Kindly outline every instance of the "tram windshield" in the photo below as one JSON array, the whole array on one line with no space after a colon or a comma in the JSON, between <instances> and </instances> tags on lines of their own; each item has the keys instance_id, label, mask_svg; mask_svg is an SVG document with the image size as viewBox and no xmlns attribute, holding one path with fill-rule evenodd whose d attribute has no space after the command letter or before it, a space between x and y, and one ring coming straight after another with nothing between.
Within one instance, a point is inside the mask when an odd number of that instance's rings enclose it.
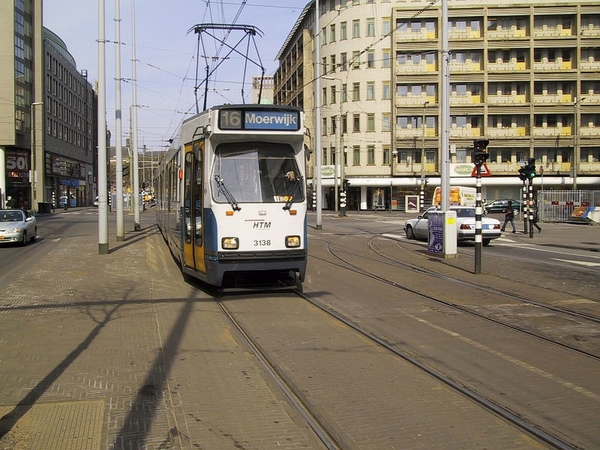
<instances>
[{"instance_id":1,"label":"tram windshield","mask_svg":"<svg viewBox=\"0 0 600 450\"><path fill-rule=\"evenodd\" d=\"M213 196L216 202L233 204L254 202L267 203L285 203L300 202L304 200L304 187L293 149L290 145L269 143L245 142L247 143L228 143L219 145L216 149L213 171L211 178Z\"/></svg>"}]
</instances>

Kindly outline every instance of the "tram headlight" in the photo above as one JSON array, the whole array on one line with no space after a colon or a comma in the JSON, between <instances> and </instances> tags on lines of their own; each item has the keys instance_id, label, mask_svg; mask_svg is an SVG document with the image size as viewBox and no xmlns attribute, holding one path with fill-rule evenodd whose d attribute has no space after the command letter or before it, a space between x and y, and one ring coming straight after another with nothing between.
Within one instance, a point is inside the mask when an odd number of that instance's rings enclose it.
<instances>
[{"instance_id":1,"label":"tram headlight","mask_svg":"<svg viewBox=\"0 0 600 450\"><path fill-rule=\"evenodd\" d=\"M285 244L287 248L295 248L300 247L301 239L300 241L300 236L295 235L293 236L286 236L285 240Z\"/></svg>"},{"instance_id":2,"label":"tram headlight","mask_svg":"<svg viewBox=\"0 0 600 450\"><path fill-rule=\"evenodd\" d=\"M236 237L223 237L221 243L222 241L222 248L225 249L229 249L234 250L239 248L239 239Z\"/></svg>"}]
</instances>

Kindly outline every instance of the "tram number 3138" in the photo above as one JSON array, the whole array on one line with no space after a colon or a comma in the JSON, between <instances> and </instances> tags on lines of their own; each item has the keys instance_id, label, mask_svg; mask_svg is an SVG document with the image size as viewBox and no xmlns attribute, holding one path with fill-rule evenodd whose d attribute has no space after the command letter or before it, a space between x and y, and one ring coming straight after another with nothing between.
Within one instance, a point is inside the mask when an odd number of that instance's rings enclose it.
<instances>
[{"instance_id":1,"label":"tram number 3138","mask_svg":"<svg viewBox=\"0 0 600 450\"><path fill-rule=\"evenodd\" d=\"M264 246L271 246L271 241L269 240L254 240L254 244L255 248L257 246L263 247Z\"/></svg>"}]
</instances>

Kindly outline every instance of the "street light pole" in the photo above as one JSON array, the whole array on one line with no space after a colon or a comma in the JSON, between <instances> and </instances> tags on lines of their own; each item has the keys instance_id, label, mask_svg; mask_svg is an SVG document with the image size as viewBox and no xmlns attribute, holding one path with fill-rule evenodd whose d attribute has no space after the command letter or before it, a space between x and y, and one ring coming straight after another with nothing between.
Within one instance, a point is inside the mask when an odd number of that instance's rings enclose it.
<instances>
[{"instance_id":1,"label":"street light pole","mask_svg":"<svg viewBox=\"0 0 600 450\"><path fill-rule=\"evenodd\" d=\"M340 85L338 91L339 95L336 95L336 99L339 103L339 110L337 122L337 131L336 136L337 140L335 176L335 191L336 197L335 201L336 209L339 212L338 217L346 217L346 202L347 194L344 181L345 179L345 154L343 144L343 130L342 126L343 122L343 80L335 77L323 76L322 79L334 81L338 81ZM338 164L340 176L338 185Z\"/></svg>"},{"instance_id":2,"label":"street light pole","mask_svg":"<svg viewBox=\"0 0 600 450\"><path fill-rule=\"evenodd\" d=\"M425 110L426 106L430 102L426 100L423 104L422 111L422 134L421 157L421 180L420 203L420 210L423 211L425 202L425 185L426 187L425 178Z\"/></svg>"},{"instance_id":3,"label":"street light pole","mask_svg":"<svg viewBox=\"0 0 600 450\"><path fill-rule=\"evenodd\" d=\"M573 135L573 161L572 165L573 173L573 190L577 190L577 177L578 167L580 156L580 147L579 132L580 124L579 103L586 99L574 97L574 112Z\"/></svg>"},{"instance_id":4,"label":"street light pole","mask_svg":"<svg viewBox=\"0 0 600 450\"><path fill-rule=\"evenodd\" d=\"M39 197L41 203L43 200L43 185L44 187L43 177L40 177L40 183L38 183L38 161L43 159L43 150L38 153L37 136L36 132L38 119L35 107L45 104L41 101L30 103L31 133L31 156L32 160L31 173L31 182L30 209L35 210L36 201ZM45 166L43 163L41 166L43 171ZM41 189L37 188L41 185ZM41 192L41 196L37 194Z\"/></svg>"}]
</instances>

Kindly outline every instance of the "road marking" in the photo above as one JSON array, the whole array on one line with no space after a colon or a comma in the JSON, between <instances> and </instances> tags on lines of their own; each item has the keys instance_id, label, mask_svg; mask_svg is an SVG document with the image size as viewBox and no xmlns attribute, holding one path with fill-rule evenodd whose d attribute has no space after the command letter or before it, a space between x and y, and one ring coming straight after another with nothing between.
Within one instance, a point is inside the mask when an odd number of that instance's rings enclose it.
<instances>
[{"instance_id":1,"label":"road marking","mask_svg":"<svg viewBox=\"0 0 600 450\"><path fill-rule=\"evenodd\" d=\"M564 256L582 257L581 254L567 252L563 251L544 248L539 247L534 243L518 243L518 245L509 244L504 241L508 240L504 238L500 238L497 242L496 246L518 247L522 248L525 247L529 250L534 250L539 252L554 253L559 253ZM600 259L600 256L590 255L585 254L585 258ZM581 251L588 251L582 248Z\"/></svg>"},{"instance_id":2,"label":"road marking","mask_svg":"<svg viewBox=\"0 0 600 450\"><path fill-rule=\"evenodd\" d=\"M464 336L459 333L450 330L434 324L426 320L411 314L406 314L406 316L411 318L438 331L458 339L483 351L487 352L513 364L523 369L531 372L556 383L563 387L574 391L596 401L600 401L600 396L589 390L541 369L526 362L489 347Z\"/></svg>"},{"instance_id":3,"label":"road marking","mask_svg":"<svg viewBox=\"0 0 600 450\"><path fill-rule=\"evenodd\" d=\"M600 266L600 263L584 261L571 260L555 258L550 258L557 261L559 261L573 264L577 264L585 266L590 267Z\"/></svg>"},{"instance_id":4,"label":"road marking","mask_svg":"<svg viewBox=\"0 0 600 450\"><path fill-rule=\"evenodd\" d=\"M381 235L382 237L398 240L406 239L406 237L402 235L398 235L385 233Z\"/></svg>"}]
</instances>

